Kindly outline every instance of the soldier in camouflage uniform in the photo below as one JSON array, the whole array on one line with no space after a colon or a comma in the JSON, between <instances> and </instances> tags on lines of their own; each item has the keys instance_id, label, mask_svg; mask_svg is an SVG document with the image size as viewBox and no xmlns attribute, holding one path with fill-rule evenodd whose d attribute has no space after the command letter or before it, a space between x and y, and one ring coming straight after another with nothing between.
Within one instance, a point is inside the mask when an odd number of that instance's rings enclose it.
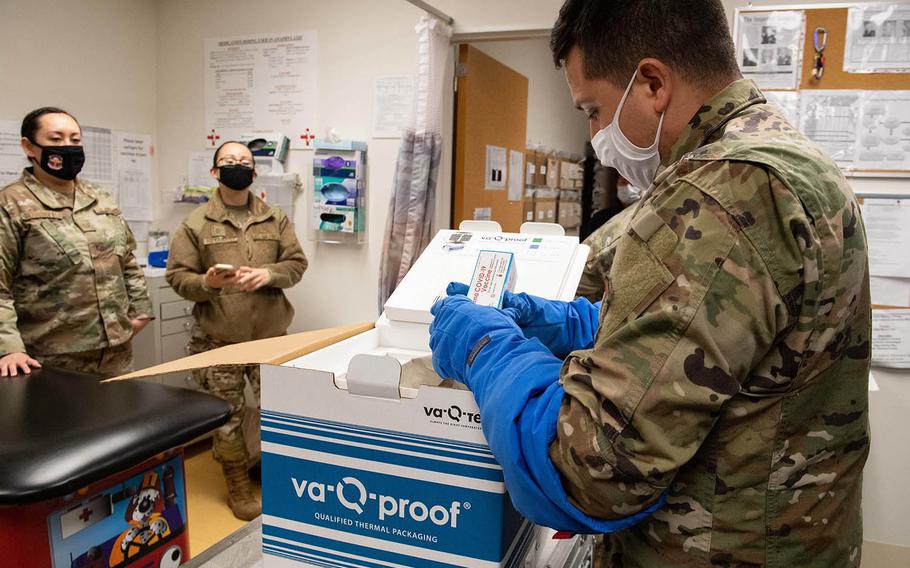
<instances>
[{"instance_id":1,"label":"soldier in camouflage uniform","mask_svg":"<svg viewBox=\"0 0 910 568\"><path fill-rule=\"evenodd\" d=\"M170 250L166 279L178 294L196 303L193 311L196 321L188 348L191 353L198 353L235 343L284 335L293 318L294 311L283 291L299 282L308 264L290 220L282 211L267 204L250 192L249 187L255 177L252 154L245 145L235 142L227 142L215 151L212 174L219 183L219 188L208 203L194 210L175 233ZM233 408L229 422L217 430L214 437L213 454L222 465L228 486L228 503L237 518L249 520L259 515L262 508L253 495L247 471L252 465L241 426L246 412L245 385L248 380L258 404L260 393L259 366L219 366L193 373L197 383L209 392L228 401ZM235 269L217 270L215 264L232 265Z\"/></svg>"},{"instance_id":2,"label":"soldier in camouflage uniform","mask_svg":"<svg viewBox=\"0 0 910 568\"><path fill-rule=\"evenodd\" d=\"M634 211L634 207L628 207L612 217L588 236L583 243L590 247L588 258L576 291L576 297L583 297L593 302L601 300L605 292L605 285L606 273L603 267L608 267L610 263L608 257L612 248L612 244L626 228L631 215Z\"/></svg>"},{"instance_id":3,"label":"soldier in camouflage uniform","mask_svg":"<svg viewBox=\"0 0 910 568\"><path fill-rule=\"evenodd\" d=\"M151 319L151 307L143 274L134 257L135 240L116 203L104 192L76 178L84 161L79 124L61 109L47 107L31 112L22 123L22 147L34 165L24 170L21 178L0 190L0 368L2 377L28 371L40 363L110 377L128 371L132 363L131 337Z\"/></svg>"},{"instance_id":4,"label":"soldier in camouflage uniform","mask_svg":"<svg viewBox=\"0 0 910 568\"><path fill-rule=\"evenodd\" d=\"M623 231L604 251L603 269L608 278L602 304L553 302L523 295L509 295L502 311L478 306L457 294L435 305L430 341L437 373L466 382L479 403L485 435L502 466L513 503L532 520L567 530L608 533L599 554L600 565L615 567L856 567L860 565L862 472L870 444L867 397L871 325L866 237L857 201L837 166L768 104L754 83L739 78L721 4L714 0L607 1L569 0L561 11L553 36L554 58L564 65L574 100L591 117L592 131L611 125L629 74L636 73L628 88L621 130L633 133L641 150L658 134L660 169ZM625 177L635 177L638 167L618 159L616 166Z\"/></svg>"}]
</instances>

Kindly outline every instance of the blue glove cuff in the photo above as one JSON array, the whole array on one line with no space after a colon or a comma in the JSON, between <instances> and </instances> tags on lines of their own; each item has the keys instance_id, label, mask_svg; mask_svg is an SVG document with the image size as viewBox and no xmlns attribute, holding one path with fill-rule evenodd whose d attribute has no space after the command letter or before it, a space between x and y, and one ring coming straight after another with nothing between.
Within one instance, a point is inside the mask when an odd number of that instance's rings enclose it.
<instances>
[{"instance_id":1,"label":"blue glove cuff","mask_svg":"<svg viewBox=\"0 0 910 568\"><path fill-rule=\"evenodd\" d=\"M638 513L621 519L607 520L591 517L580 510L571 503L562 483L562 478L549 456L549 449L557 434L558 418L564 395L562 384L554 383L542 397L536 406L541 409L536 413L523 413L518 423L523 449L532 475L540 487L541 492L549 496L552 501L571 518L574 527L558 529L581 533L611 533L626 529L645 519L664 505L666 494L662 494L656 503Z\"/></svg>"},{"instance_id":2,"label":"blue glove cuff","mask_svg":"<svg viewBox=\"0 0 910 568\"><path fill-rule=\"evenodd\" d=\"M562 362L537 340L528 340L500 332L493 332L484 346L475 353L468 383L480 407L483 429L492 450L503 469L506 484L515 508L534 522L560 530L584 533L616 532L633 525L663 506L664 496L646 510L626 518L608 521L591 517L582 512L570 502L563 486L561 477L549 457L549 446L555 438L559 413L565 393L558 381Z\"/></svg>"}]
</instances>

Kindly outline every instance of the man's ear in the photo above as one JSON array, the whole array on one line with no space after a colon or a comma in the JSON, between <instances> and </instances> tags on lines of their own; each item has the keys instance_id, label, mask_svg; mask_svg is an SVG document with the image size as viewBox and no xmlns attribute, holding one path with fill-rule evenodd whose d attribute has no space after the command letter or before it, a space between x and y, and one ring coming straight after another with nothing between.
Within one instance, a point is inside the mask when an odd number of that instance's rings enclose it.
<instances>
[{"instance_id":1,"label":"man's ear","mask_svg":"<svg viewBox=\"0 0 910 568\"><path fill-rule=\"evenodd\" d=\"M648 87L648 95L653 98L654 109L657 113L661 113L665 112L669 104L672 92L673 84L673 79L671 70L659 60L652 58L646 58L639 63L638 73L647 81Z\"/></svg>"}]
</instances>

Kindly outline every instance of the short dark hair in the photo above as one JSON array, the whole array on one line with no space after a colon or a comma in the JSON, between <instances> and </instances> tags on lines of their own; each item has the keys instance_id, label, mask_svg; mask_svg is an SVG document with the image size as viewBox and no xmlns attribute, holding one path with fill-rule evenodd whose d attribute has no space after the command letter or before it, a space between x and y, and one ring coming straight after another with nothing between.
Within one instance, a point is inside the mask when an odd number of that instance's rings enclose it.
<instances>
[{"instance_id":1,"label":"short dark hair","mask_svg":"<svg viewBox=\"0 0 910 568\"><path fill-rule=\"evenodd\" d=\"M604 78L618 86L625 87L639 62L648 57L656 58L675 70L684 73L691 83L710 82L739 75L735 52L724 9L720 0L566 0L553 27L550 44L556 67L561 67L572 48L578 46L584 57L584 73L587 78Z\"/></svg>"},{"instance_id":2,"label":"short dark hair","mask_svg":"<svg viewBox=\"0 0 910 568\"><path fill-rule=\"evenodd\" d=\"M213 168L216 168L219 154L223 147L229 144L238 144L248 148L247 144L239 141L230 140L222 143L215 151L213 155ZM251 151L251 155L254 166L255 166L255 157Z\"/></svg>"},{"instance_id":3,"label":"short dark hair","mask_svg":"<svg viewBox=\"0 0 910 568\"><path fill-rule=\"evenodd\" d=\"M24 118L22 123L20 132L22 137L27 139L35 144L35 136L40 127L40 118L45 115L50 114L65 114L71 117L78 124L78 120L70 113L60 108L47 106L36 109L28 113Z\"/></svg>"}]
</instances>

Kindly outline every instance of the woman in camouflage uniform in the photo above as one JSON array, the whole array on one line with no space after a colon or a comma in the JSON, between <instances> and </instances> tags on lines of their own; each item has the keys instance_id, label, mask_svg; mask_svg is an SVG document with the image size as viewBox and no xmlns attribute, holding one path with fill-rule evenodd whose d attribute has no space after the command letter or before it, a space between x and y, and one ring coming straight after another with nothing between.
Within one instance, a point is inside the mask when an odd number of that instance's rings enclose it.
<instances>
[{"instance_id":1,"label":"woman in camouflage uniform","mask_svg":"<svg viewBox=\"0 0 910 568\"><path fill-rule=\"evenodd\" d=\"M134 256L135 240L115 201L103 191L77 178L85 160L79 124L72 116L59 108L44 107L31 112L23 119L21 145L31 164L18 180L0 190L0 368L0 376L15 376L45 364L105 376L115 376L128 370L132 363L131 338L151 320L151 307L143 274Z\"/></svg>"},{"instance_id":2,"label":"woman in camouflage uniform","mask_svg":"<svg viewBox=\"0 0 910 568\"><path fill-rule=\"evenodd\" d=\"M294 311L283 291L299 282L308 264L290 221L284 213L250 193L249 187L255 178L253 155L244 144L228 141L216 150L211 174L220 183L211 200L191 213L176 232L170 249L166 279L177 293L195 303L194 314L196 321L188 348L190 352L197 353L235 343L284 335L293 318ZM259 515L262 508L253 495L247 470L252 465L241 426L246 411L245 388L247 380L259 402L259 366L219 366L195 372L196 381L209 392L226 400L232 405L231 420L214 433L213 454L222 465L228 486L228 503L237 518L249 520Z\"/></svg>"}]
</instances>

